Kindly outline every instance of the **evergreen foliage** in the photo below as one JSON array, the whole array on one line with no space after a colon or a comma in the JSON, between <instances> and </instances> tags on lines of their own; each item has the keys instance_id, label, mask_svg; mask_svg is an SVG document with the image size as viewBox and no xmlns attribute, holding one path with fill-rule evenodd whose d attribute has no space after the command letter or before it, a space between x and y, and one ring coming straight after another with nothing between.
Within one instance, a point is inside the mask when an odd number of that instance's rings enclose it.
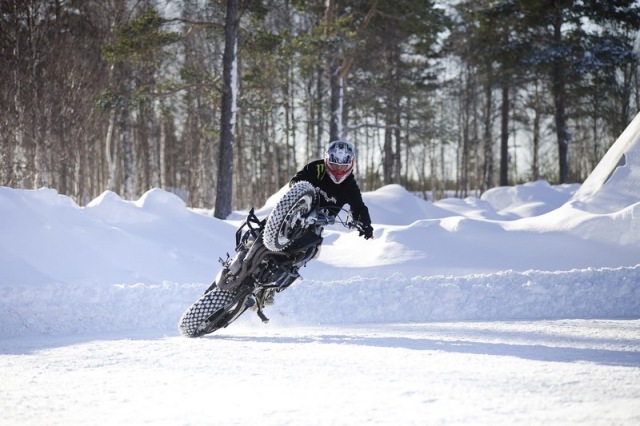
<instances>
[{"instance_id":1,"label":"evergreen foliage","mask_svg":"<svg viewBox=\"0 0 640 426\"><path fill-rule=\"evenodd\" d=\"M331 137L344 137L354 142L358 150L357 176L364 191L395 182L437 198L452 190L462 197L491 187L542 178L554 183L583 181L640 108L639 56L640 7L630 0L461 0L453 3L430 0L287 0L238 0L236 105L232 122L223 114L226 85L224 70L226 0L159 2L155 0L0 0L0 184L20 188L52 187L83 204L108 189L132 200L154 186L176 192L191 206L212 208L224 193L221 217L233 209L260 205L304 163L319 156Z\"/></svg>"}]
</instances>

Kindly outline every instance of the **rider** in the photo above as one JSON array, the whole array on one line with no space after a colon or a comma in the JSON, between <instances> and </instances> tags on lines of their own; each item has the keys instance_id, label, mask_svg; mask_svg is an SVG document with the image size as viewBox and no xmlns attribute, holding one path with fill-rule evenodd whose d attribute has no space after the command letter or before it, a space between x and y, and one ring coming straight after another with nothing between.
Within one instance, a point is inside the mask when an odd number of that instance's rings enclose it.
<instances>
[{"instance_id":1,"label":"rider","mask_svg":"<svg viewBox=\"0 0 640 426\"><path fill-rule=\"evenodd\" d=\"M337 140L330 143L326 149L324 159L312 161L301 169L290 181L290 186L299 181L307 181L320 190L322 194L330 205L340 209L346 204L350 205L353 217L357 221L362 222L362 229L359 234L366 239L373 239L373 229L368 209L363 201L361 192L352 172L355 164L355 150L352 144L343 140Z\"/></svg>"},{"instance_id":2,"label":"rider","mask_svg":"<svg viewBox=\"0 0 640 426\"><path fill-rule=\"evenodd\" d=\"M298 171L290 181L290 186L299 181L307 181L320 190L327 203L327 207L334 207L337 211L346 204L350 205L353 218L362 224L360 235L367 239L373 238L373 229L368 209L363 201L361 192L352 172L355 164L355 150L351 143L341 140L337 140L330 143L325 152L324 159L312 161ZM266 293L264 300L265 305L273 305L275 290L272 289Z\"/></svg>"}]
</instances>

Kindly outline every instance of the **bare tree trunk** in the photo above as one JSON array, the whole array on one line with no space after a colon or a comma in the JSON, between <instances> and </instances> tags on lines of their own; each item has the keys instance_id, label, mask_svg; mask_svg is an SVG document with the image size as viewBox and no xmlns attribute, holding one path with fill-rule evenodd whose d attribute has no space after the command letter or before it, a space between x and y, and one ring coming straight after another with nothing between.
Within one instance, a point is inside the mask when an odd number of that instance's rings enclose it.
<instances>
[{"instance_id":1,"label":"bare tree trunk","mask_svg":"<svg viewBox=\"0 0 640 426\"><path fill-rule=\"evenodd\" d=\"M344 136L343 111L344 99L344 82L355 57L355 47L347 54L342 54L336 49L333 53L329 63L331 88L330 121L330 140L342 139ZM357 42L364 34L365 30L375 13L378 0L373 0L371 7L356 35L357 40L352 44L357 47ZM335 0L328 0L325 17L327 25L330 26L335 22L336 15L335 4Z\"/></svg>"},{"instance_id":2,"label":"bare tree trunk","mask_svg":"<svg viewBox=\"0 0 640 426\"><path fill-rule=\"evenodd\" d=\"M116 122L116 117L117 113L115 108L112 108L109 112L109 119L105 143L105 157L107 161L106 165L108 170L107 185L107 189L114 192L116 189L116 168L117 164L114 159L116 152L112 146L113 142L113 135Z\"/></svg>"},{"instance_id":3,"label":"bare tree trunk","mask_svg":"<svg viewBox=\"0 0 640 426\"><path fill-rule=\"evenodd\" d=\"M220 219L224 219L232 212L233 172L233 151L236 103L237 77L237 52L238 10L237 0L227 0L227 6L225 22L225 47L223 57L223 79L224 83L222 96L221 115L220 147L218 161L217 191L214 216Z\"/></svg>"},{"instance_id":4,"label":"bare tree trunk","mask_svg":"<svg viewBox=\"0 0 640 426\"><path fill-rule=\"evenodd\" d=\"M535 181L540 179L540 163L539 159L540 151L541 113L542 108L538 78L533 82L534 86L533 101L532 105L533 113L533 126L532 131L533 135L532 150L531 178Z\"/></svg>"},{"instance_id":5,"label":"bare tree trunk","mask_svg":"<svg viewBox=\"0 0 640 426\"><path fill-rule=\"evenodd\" d=\"M532 179L535 181L540 179L539 150L540 152L540 113L537 107L534 113L533 130L533 148L532 171Z\"/></svg>"},{"instance_id":6,"label":"bare tree trunk","mask_svg":"<svg viewBox=\"0 0 640 426\"><path fill-rule=\"evenodd\" d=\"M243 206L248 204L252 204L251 195L245 192L245 186L249 186L250 179L246 178L246 173L247 169L244 161L240 161L236 171L236 187L237 203ZM242 111L238 111L237 118L238 125L237 126L236 151L236 158L243 159L244 146L246 139L244 121L243 123Z\"/></svg>"},{"instance_id":7,"label":"bare tree trunk","mask_svg":"<svg viewBox=\"0 0 640 426\"><path fill-rule=\"evenodd\" d=\"M458 196L463 197L467 197L469 190L469 174L471 150L470 133L471 135L471 120L473 96L472 92L474 89L471 81L472 77L472 70L468 66L464 72L463 79L464 91L461 101L463 104L461 107L461 121L460 125L461 129L459 172L459 191Z\"/></svg>"},{"instance_id":8,"label":"bare tree trunk","mask_svg":"<svg viewBox=\"0 0 640 426\"><path fill-rule=\"evenodd\" d=\"M120 113L119 122L118 124L123 156L124 190L124 199L133 199L135 195L136 172L135 161L135 156L133 148L133 142L131 132L130 113L130 109L128 105L128 95L125 101L125 106Z\"/></svg>"},{"instance_id":9,"label":"bare tree trunk","mask_svg":"<svg viewBox=\"0 0 640 426\"><path fill-rule=\"evenodd\" d=\"M492 116L492 109L493 101L491 83L486 81L485 86L485 103L484 142L484 170L483 189L486 190L494 186L494 157L493 144L492 127L493 123Z\"/></svg>"},{"instance_id":10,"label":"bare tree trunk","mask_svg":"<svg viewBox=\"0 0 640 426\"><path fill-rule=\"evenodd\" d=\"M7 149L9 153L8 158L10 162L8 166L8 176L6 180L9 185L14 185L18 186L22 183L20 180L21 171L19 166L22 152L24 151L25 131L26 124L25 115L25 106L22 101L23 79L20 70L20 65L22 61L22 57L20 27L18 24L19 18L19 13L17 9L17 1L12 4L14 35L14 45L13 52L15 63L13 75L14 85L14 96L15 128L13 142L13 146Z\"/></svg>"},{"instance_id":11,"label":"bare tree trunk","mask_svg":"<svg viewBox=\"0 0 640 426\"><path fill-rule=\"evenodd\" d=\"M509 157L508 143L509 139L509 84L504 83L502 87L501 119L501 129L500 162L500 186L507 186L509 183L508 175Z\"/></svg>"},{"instance_id":12,"label":"bare tree trunk","mask_svg":"<svg viewBox=\"0 0 640 426\"><path fill-rule=\"evenodd\" d=\"M324 141L323 142L324 134L323 102L324 100L324 72L322 67L317 67L316 86L316 96L317 98L315 111L316 115L315 119L316 123L316 143L315 156L319 158L322 157Z\"/></svg>"},{"instance_id":13,"label":"bare tree trunk","mask_svg":"<svg viewBox=\"0 0 640 426\"><path fill-rule=\"evenodd\" d=\"M393 132L390 126L386 126L384 133L383 163L383 185L390 185L393 181L393 166L394 162L393 143ZM387 123L390 123L389 112L387 114Z\"/></svg>"},{"instance_id":14,"label":"bare tree trunk","mask_svg":"<svg viewBox=\"0 0 640 426\"><path fill-rule=\"evenodd\" d=\"M336 53L330 64L331 99L330 100L330 140L332 141L342 139L343 131L343 122L342 118L343 104L343 97L344 93L343 88L343 80L340 76L340 69L339 60Z\"/></svg>"},{"instance_id":15,"label":"bare tree trunk","mask_svg":"<svg viewBox=\"0 0 640 426\"><path fill-rule=\"evenodd\" d=\"M566 129L565 106L565 65L562 58L558 55L553 64L552 71L552 90L554 99L556 132L557 138L559 162L559 183L567 183L569 179L568 148L569 140L569 135ZM554 24L554 44L560 45L562 38L561 28L563 23L562 11L557 9Z\"/></svg>"},{"instance_id":16,"label":"bare tree trunk","mask_svg":"<svg viewBox=\"0 0 640 426\"><path fill-rule=\"evenodd\" d=\"M161 170L161 118L156 113L152 107L151 109L151 121L150 126L151 130L150 135L150 156L149 160L151 164L150 169L150 185L153 187L162 187Z\"/></svg>"},{"instance_id":17,"label":"bare tree trunk","mask_svg":"<svg viewBox=\"0 0 640 426\"><path fill-rule=\"evenodd\" d=\"M330 94L330 116L329 141L340 139L342 131L342 94L343 96L342 86L343 82L340 74L341 64L340 50L336 46L330 54L329 62ZM334 25L336 17L336 6L334 0L327 0L327 5L325 15L326 26L332 31L331 27Z\"/></svg>"},{"instance_id":18,"label":"bare tree trunk","mask_svg":"<svg viewBox=\"0 0 640 426\"><path fill-rule=\"evenodd\" d=\"M401 125L400 120L400 107L396 103L395 120L395 127L393 131L395 141L394 170L394 182L398 184L402 184L402 177L401 173L402 167L402 138L400 128Z\"/></svg>"}]
</instances>

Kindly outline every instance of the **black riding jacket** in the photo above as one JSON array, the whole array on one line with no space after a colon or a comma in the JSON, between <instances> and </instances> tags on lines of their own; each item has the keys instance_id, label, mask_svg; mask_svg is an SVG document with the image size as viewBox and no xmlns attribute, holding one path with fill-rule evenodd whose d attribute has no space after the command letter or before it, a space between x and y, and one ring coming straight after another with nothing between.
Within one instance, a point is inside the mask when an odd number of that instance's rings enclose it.
<instances>
[{"instance_id":1,"label":"black riding jacket","mask_svg":"<svg viewBox=\"0 0 640 426\"><path fill-rule=\"evenodd\" d=\"M371 225L371 221L368 209L363 201L361 192L353 174L350 174L341 184L336 184L326 172L325 167L324 160L317 160L308 164L304 167L291 179L290 184L302 181L307 181L324 192L325 198L328 199L327 205L341 208L346 204L350 205L352 214L354 219L361 222L365 227Z\"/></svg>"}]
</instances>

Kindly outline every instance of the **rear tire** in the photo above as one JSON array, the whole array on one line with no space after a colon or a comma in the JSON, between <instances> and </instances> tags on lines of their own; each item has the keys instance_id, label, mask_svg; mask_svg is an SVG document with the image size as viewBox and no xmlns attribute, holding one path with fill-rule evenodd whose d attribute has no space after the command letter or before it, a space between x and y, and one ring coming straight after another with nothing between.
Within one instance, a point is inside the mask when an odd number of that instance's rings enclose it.
<instances>
[{"instance_id":1,"label":"rear tire","mask_svg":"<svg viewBox=\"0 0 640 426\"><path fill-rule=\"evenodd\" d=\"M288 192L280 200L267 219L263 234L263 238L264 244L268 250L278 252L285 249L298 237L302 234L303 229L298 229L297 224L298 220L310 212L313 206L315 195L315 189L313 185L306 181L300 181L292 186Z\"/></svg>"},{"instance_id":2,"label":"rear tire","mask_svg":"<svg viewBox=\"0 0 640 426\"><path fill-rule=\"evenodd\" d=\"M179 322L179 330L181 334L187 337L198 337L212 332L228 324L217 324L212 327L207 327L207 320L219 310L222 316L230 307L236 297L236 292L223 290L216 287L207 292L190 307L185 312L182 316Z\"/></svg>"}]
</instances>

